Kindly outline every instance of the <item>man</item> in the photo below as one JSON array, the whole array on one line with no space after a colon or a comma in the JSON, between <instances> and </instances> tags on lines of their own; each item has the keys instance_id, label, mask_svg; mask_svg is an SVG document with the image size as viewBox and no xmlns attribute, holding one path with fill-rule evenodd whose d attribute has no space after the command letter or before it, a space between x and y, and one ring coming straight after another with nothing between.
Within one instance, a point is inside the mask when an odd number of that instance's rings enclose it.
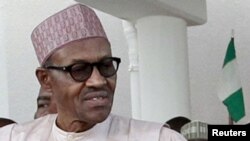
<instances>
[{"instance_id":1,"label":"man","mask_svg":"<svg viewBox=\"0 0 250 141\"><path fill-rule=\"evenodd\" d=\"M6 118L0 118L0 127L1 127L11 124L16 123L16 122L10 119Z\"/></svg>"},{"instance_id":2,"label":"man","mask_svg":"<svg viewBox=\"0 0 250 141\"><path fill-rule=\"evenodd\" d=\"M41 88L40 87L39 94L37 100L37 111L35 113L34 117L35 119L39 118L48 114L52 114L57 113L56 104L54 98L52 97L52 93L48 93L48 92Z\"/></svg>"},{"instance_id":3,"label":"man","mask_svg":"<svg viewBox=\"0 0 250 141\"><path fill-rule=\"evenodd\" d=\"M65 9L48 18L34 29L32 35L32 39L38 59L41 65L36 71L36 75L43 89L53 94L57 107L58 114L46 116L22 125L8 126L0 132L0 140L10 141L60 141L69 140L80 141L86 140L103 141L185 141L184 137L172 130L164 127L160 124L125 118L110 114L112 106L114 93L116 85L116 74L120 62L120 58L112 56L110 43L97 16L94 11L86 6L80 4L76 4Z\"/></svg>"}]
</instances>

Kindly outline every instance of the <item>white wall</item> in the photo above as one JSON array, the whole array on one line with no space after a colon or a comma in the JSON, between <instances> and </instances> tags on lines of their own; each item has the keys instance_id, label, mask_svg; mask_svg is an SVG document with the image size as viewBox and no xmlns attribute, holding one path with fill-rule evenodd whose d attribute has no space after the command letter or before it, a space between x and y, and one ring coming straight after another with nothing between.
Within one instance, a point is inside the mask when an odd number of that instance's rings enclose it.
<instances>
[{"instance_id":1,"label":"white wall","mask_svg":"<svg viewBox=\"0 0 250 141\"><path fill-rule=\"evenodd\" d=\"M7 65L6 52L4 36L6 32L5 27L6 27L6 23L2 21L4 21L6 20L6 16L4 16L3 12L5 3L0 3L0 61L0 79L1 77L0 86L0 91L1 89L0 98L0 118L1 116L5 117L9 117L9 111L8 94L8 89L7 70L6 63Z\"/></svg>"},{"instance_id":2,"label":"white wall","mask_svg":"<svg viewBox=\"0 0 250 141\"><path fill-rule=\"evenodd\" d=\"M239 69L241 77L245 101L246 115L239 123L243 123L250 122L250 48L249 49L250 41L250 32L249 28L250 22L250 1L240 0L207 0L207 12L208 22L202 26L190 27L188 31L189 56L191 96L192 108L192 118L206 121L209 123L228 123L228 116L226 108L219 100L217 96L217 85L218 77L222 74L221 70L227 46L230 40L231 34L231 29L235 29L235 46Z\"/></svg>"}]
</instances>

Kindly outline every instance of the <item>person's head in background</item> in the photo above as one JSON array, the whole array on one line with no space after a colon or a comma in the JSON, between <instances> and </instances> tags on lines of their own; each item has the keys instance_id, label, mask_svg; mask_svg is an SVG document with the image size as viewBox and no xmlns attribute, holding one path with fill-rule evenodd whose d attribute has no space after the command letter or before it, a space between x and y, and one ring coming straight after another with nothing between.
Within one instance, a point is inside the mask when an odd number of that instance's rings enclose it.
<instances>
[{"instance_id":1,"label":"person's head in background","mask_svg":"<svg viewBox=\"0 0 250 141\"><path fill-rule=\"evenodd\" d=\"M39 118L48 114L52 114L57 113L57 111L56 104L51 92L46 91L40 87L39 94L37 98L37 109L34 116L35 119Z\"/></svg>"},{"instance_id":2,"label":"person's head in background","mask_svg":"<svg viewBox=\"0 0 250 141\"><path fill-rule=\"evenodd\" d=\"M190 122L191 120L187 118L182 116L177 116L179 117L175 117L167 121L164 126L168 127L180 133L181 127L185 124Z\"/></svg>"},{"instance_id":3,"label":"person's head in background","mask_svg":"<svg viewBox=\"0 0 250 141\"><path fill-rule=\"evenodd\" d=\"M11 124L16 123L16 122L10 119L6 118L0 118L0 127L1 127Z\"/></svg>"}]
</instances>

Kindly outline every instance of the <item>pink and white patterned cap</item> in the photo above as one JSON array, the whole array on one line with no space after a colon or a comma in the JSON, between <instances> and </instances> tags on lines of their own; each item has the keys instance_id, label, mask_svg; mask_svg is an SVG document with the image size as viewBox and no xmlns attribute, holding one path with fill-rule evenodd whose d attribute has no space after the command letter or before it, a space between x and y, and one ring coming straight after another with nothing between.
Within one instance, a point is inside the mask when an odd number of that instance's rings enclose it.
<instances>
[{"instance_id":1,"label":"pink and white patterned cap","mask_svg":"<svg viewBox=\"0 0 250 141\"><path fill-rule=\"evenodd\" d=\"M96 37L100 37L105 38L109 42L106 35L101 23L99 19L95 13L92 9L84 5L80 4L76 4L69 7L59 12L48 18L37 26L33 31L31 35L31 39L40 65L43 65L45 62L54 51L60 48L64 45L75 40L91 38Z\"/></svg>"}]
</instances>

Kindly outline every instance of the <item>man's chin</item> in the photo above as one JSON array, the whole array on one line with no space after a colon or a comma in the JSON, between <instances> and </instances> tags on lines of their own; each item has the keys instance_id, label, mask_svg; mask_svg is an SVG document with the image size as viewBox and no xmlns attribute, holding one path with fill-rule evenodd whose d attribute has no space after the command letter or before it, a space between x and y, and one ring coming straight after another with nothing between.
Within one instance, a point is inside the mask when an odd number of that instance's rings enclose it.
<instances>
[{"instance_id":1,"label":"man's chin","mask_svg":"<svg viewBox=\"0 0 250 141\"><path fill-rule=\"evenodd\" d=\"M98 123L100 123L107 119L107 117L110 115L105 113L106 114L101 113L103 114L98 114L94 116L91 118L93 122Z\"/></svg>"},{"instance_id":2,"label":"man's chin","mask_svg":"<svg viewBox=\"0 0 250 141\"><path fill-rule=\"evenodd\" d=\"M79 118L86 122L91 122L92 124L96 123L100 123L107 119L108 115L109 117L110 111L111 110L105 109L101 109L97 110L85 112L88 113L80 117Z\"/></svg>"}]
</instances>

